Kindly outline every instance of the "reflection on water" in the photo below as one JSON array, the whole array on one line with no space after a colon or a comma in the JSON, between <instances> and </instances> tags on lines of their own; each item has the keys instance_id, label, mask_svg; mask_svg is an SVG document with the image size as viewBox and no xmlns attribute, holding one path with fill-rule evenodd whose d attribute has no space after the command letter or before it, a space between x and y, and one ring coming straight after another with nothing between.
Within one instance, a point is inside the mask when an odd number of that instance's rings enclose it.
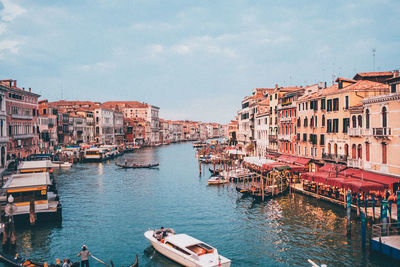
<instances>
[{"instance_id":1,"label":"reflection on water","mask_svg":"<svg viewBox=\"0 0 400 267\"><path fill-rule=\"evenodd\" d=\"M343 265L348 266L389 266L395 264L382 257L362 250L360 236L360 221L354 221L352 227L352 235L349 239L345 233L345 209L304 196L292 193L263 203L257 203L238 194L232 185L207 187L208 171L199 177L198 166L191 144L178 144L165 147L144 149L134 153L124 155L121 159L141 163L161 162L158 169L120 169L111 161L101 163L77 164L70 170L59 170L56 174L63 210L63 221L61 226L51 225L20 228L17 233L18 250L22 256L54 262L56 258L70 258L77 261L76 253L80 250L82 244L86 244L93 255L105 261L112 259L116 266L127 265L133 262L135 254L139 255L140 266L179 266L175 263L155 252L143 235L147 228L170 227L193 236L218 248L219 253L233 260L232 266L309 266L308 259L331 266ZM91 261L92 265L101 266L97 262Z\"/></svg>"}]
</instances>

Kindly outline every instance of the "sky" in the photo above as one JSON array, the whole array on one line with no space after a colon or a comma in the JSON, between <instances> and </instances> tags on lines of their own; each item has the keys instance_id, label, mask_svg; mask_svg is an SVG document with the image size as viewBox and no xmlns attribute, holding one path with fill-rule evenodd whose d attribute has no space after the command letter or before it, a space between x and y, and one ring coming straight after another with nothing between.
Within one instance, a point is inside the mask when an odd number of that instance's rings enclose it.
<instances>
[{"instance_id":1,"label":"sky","mask_svg":"<svg viewBox=\"0 0 400 267\"><path fill-rule=\"evenodd\" d=\"M330 84L336 77L352 78L355 73L375 70L372 49L376 49L375 71L400 69L400 2L396 0L320 1L288 0L284 1L230 0L95 0L0 0L0 79L15 79L19 87L31 87L32 91L51 101L61 100L87 100L91 101L134 100L151 104L160 107L160 118L176 120L186 119L208 122L228 123L240 108L241 100L255 88L274 88L276 83L280 86L309 85L326 81Z\"/></svg>"}]
</instances>

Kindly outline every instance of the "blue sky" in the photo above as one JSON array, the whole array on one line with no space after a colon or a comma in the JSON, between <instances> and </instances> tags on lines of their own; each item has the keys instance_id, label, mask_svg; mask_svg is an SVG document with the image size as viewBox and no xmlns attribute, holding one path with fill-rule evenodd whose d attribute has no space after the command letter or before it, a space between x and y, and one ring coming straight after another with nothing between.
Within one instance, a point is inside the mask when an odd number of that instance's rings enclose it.
<instances>
[{"instance_id":1,"label":"blue sky","mask_svg":"<svg viewBox=\"0 0 400 267\"><path fill-rule=\"evenodd\" d=\"M376 48L376 71L400 69L400 2L396 0L326 1L284 1L228 0L224 1L156 0L64 0L0 0L0 79L12 78L17 80L20 87L32 87L33 91L52 101L61 99L101 101L114 100L136 100L159 106L161 117L168 119L188 119L226 123L233 118L240 106L241 99L257 87L273 87L277 84L288 86L313 84L322 81L332 82L333 77L341 76L352 78L355 72L373 71L372 48Z\"/></svg>"}]
</instances>

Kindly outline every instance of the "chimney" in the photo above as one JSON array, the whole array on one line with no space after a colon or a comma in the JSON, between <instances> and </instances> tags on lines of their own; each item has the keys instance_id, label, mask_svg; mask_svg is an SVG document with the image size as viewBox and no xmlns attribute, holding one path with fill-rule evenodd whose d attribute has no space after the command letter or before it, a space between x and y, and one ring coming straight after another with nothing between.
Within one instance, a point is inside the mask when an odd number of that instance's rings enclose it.
<instances>
[{"instance_id":1,"label":"chimney","mask_svg":"<svg viewBox=\"0 0 400 267\"><path fill-rule=\"evenodd\" d=\"M31 92L31 88L29 88L29 92Z\"/></svg>"},{"instance_id":2,"label":"chimney","mask_svg":"<svg viewBox=\"0 0 400 267\"><path fill-rule=\"evenodd\" d=\"M278 84L275 84L275 89L278 89Z\"/></svg>"},{"instance_id":3,"label":"chimney","mask_svg":"<svg viewBox=\"0 0 400 267\"><path fill-rule=\"evenodd\" d=\"M14 87L17 87L17 82L18 81L14 80Z\"/></svg>"},{"instance_id":4,"label":"chimney","mask_svg":"<svg viewBox=\"0 0 400 267\"><path fill-rule=\"evenodd\" d=\"M9 86L11 89L12 85L12 80L10 80L9 82Z\"/></svg>"},{"instance_id":5,"label":"chimney","mask_svg":"<svg viewBox=\"0 0 400 267\"><path fill-rule=\"evenodd\" d=\"M399 70L394 70L394 77L399 77Z\"/></svg>"},{"instance_id":6,"label":"chimney","mask_svg":"<svg viewBox=\"0 0 400 267\"><path fill-rule=\"evenodd\" d=\"M327 88L327 82L325 80L324 84L324 88Z\"/></svg>"},{"instance_id":7,"label":"chimney","mask_svg":"<svg viewBox=\"0 0 400 267\"><path fill-rule=\"evenodd\" d=\"M323 82L320 82L319 87L320 88L324 87L323 86Z\"/></svg>"}]
</instances>

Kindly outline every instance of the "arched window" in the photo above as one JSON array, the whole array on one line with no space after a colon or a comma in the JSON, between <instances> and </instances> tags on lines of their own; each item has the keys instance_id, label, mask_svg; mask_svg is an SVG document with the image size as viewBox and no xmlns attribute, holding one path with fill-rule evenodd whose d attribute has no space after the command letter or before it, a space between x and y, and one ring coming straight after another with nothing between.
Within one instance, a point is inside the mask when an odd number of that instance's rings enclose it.
<instances>
[{"instance_id":1,"label":"arched window","mask_svg":"<svg viewBox=\"0 0 400 267\"><path fill-rule=\"evenodd\" d=\"M297 123L297 127L301 127L301 120L302 119L298 118Z\"/></svg>"},{"instance_id":2,"label":"arched window","mask_svg":"<svg viewBox=\"0 0 400 267\"><path fill-rule=\"evenodd\" d=\"M289 126L285 125L285 134L288 134L288 127Z\"/></svg>"},{"instance_id":3,"label":"arched window","mask_svg":"<svg viewBox=\"0 0 400 267\"><path fill-rule=\"evenodd\" d=\"M352 116L352 128L356 128L357 127L357 123L356 116Z\"/></svg>"},{"instance_id":4,"label":"arched window","mask_svg":"<svg viewBox=\"0 0 400 267\"><path fill-rule=\"evenodd\" d=\"M361 128L362 128L362 116L360 115L358 115L358 127Z\"/></svg>"},{"instance_id":5,"label":"arched window","mask_svg":"<svg viewBox=\"0 0 400 267\"><path fill-rule=\"evenodd\" d=\"M386 107L383 107L382 110L382 127L386 128L387 126L387 111Z\"/></svg>"},{"instance_id":6,"label":"arched window","mask_svg":"<svg viewBox=\"0 0 400 267\"><path fill-rule=\"evenodd\" d=\"M357 148L357 157L358 159L362 159L362 146L360 143Z\"/></svg>"},{"instance_id":7,"label":"arched window","mask_svg":"<svg viewBox=\"0 0 400 267\"><path fill-rule=\"evenodd\" d=\"M344 148L345 152L344 150L345 154L346 159L348 156L349 148L348 144L345 144Z\"/></svg>"},{"instance_id":8,"label":"arched window","mask_svg":"<svg viewBox=\"0 0 400 267\"><path fill-rule=\"evenodd\" d=\"M354 143L352 146L352 159L356 159L356 146Z\"/></svg>"},{"instance_id":9,"label":"arched window","mask_svg":"<svg viewBox=\"0 0 400 267\"><path fill-rule=\"evenodd\" d=\"M328 154L331 154L331 143L328 143Z\"/></svg>"},{"instance_id":10,"label":"arched window","mask_svg":"<svg viewBox=\"0 0 400 267\"><path fill-rule=\"evenodd\" d=\"M310 119L310 127L313 127L314 123L314 119L313 115Z\"/></svg>"},{"instance_id":11,"label":"arched window","mask_svg":"<svg viewBox=\"0 0 400 267\"><path fill-rule=\"evenodd\" d=\"M308 127L308 120L306 116L304 119L304 127Z\"/></svg>"},{"instance_id":12,"label":"arched window","mask_svg":"<svg viewBox=\"0 0 400 267\"><path fill-rule=\"evenodd\" d=\"M325 127L325 115L322 115L322 127Z\"/></svg>"},{"instance_id":13,"label":"arched window","mask_svg":"<svg viewBox=\"0 0 400 267\"><path fill-rule=\"evenodd\" d=\"M337 156L338 152L338 148L336 142L334 145L334 155Z\"/></svg>"},{"instance_id":14,"label":"arched window","mask_svg":"<svg viewBox=\"0 0 400 267\"><path fill-rule=\"evenodd\" d=\"M370 125L370 114L369 109L366 109L366 129L369 129Z\"/></svg>"}]
</instances>

